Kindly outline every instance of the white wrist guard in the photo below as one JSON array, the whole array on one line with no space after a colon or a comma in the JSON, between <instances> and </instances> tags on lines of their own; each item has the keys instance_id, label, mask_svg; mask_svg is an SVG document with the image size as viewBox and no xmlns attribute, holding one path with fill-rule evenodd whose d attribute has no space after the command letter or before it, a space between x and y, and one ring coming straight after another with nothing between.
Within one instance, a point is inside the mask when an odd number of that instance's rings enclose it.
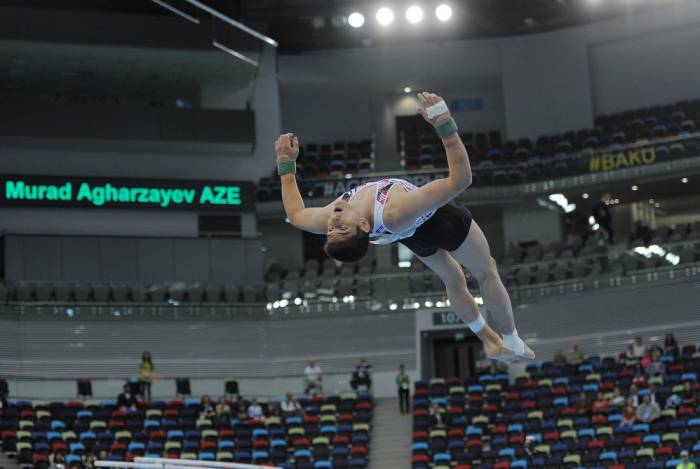
<instances>
[{"instance_id":1,"label":"white wrist guard","mask_svg":"<svg viewBox=\"0 0 700 469\"><path fill-rule=\"evenodd\" d=\"M439 102L425 109L426 112L429 119L433 119L439 115L449 112L449 110L444 100L440 100Z\"/></svg>"}]
</instances>

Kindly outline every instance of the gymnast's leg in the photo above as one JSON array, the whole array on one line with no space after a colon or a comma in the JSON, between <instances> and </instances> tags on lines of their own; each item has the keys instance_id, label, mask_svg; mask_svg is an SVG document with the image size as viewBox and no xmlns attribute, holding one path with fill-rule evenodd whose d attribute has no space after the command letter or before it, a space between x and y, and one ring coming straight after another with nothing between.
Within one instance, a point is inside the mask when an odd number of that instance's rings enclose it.
<instances>
[{"instance_id":1,"label":"gymnast's leg","mask_svg":"<svg viewBox=\"0 0 700 469\"><path fill-rule=\"evenodd\" d=\"M491 255L488 243L482 231L476 222L472 221L467 238L457 250L449 252L453 258L471 272L478 281L485 306L491 314L495 323L497 331L503 334L504 346L518 355L530 359L534 358L534 352L518 337L515 325L511 301L498 273L496 264Z\"/></svg>"},{"instance_id":2,"label":"gymnast's leg","mask_svg":"<svg viewBox=\"0 0 700 469\"><path fill-rule=\"evenodd\" d=\"M451 308L475 333L483 343L486 357L503 359L514 354L503 347L501 338L484 320L474 299L468 290L464 274L459 263L444 250L438 250L435 254L425 257L418 257L422 262L441 278L445 284Z\"/></svg>"}]
</instances>

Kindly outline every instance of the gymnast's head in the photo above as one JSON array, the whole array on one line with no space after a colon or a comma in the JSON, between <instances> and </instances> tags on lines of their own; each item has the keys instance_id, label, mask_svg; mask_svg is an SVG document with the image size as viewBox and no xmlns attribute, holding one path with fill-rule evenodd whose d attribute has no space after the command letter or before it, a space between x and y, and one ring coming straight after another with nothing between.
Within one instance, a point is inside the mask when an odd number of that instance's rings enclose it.
<instances>
[{"instance_id":1,"label":"gymnast's head","mask_svg":"<svg viewBox=\"0 0 700 469\"><path fill-rule=\"evenodd\" d=\"M369 243L369 234L371 226L368 220L364 217L350 204L346 201L342 200L337 200L333 206L333 211L328 221L326 242L324 248L326 254L332 258L341 262L356 262L362 259L368 251Z\"/></svg>"}]
</instances>

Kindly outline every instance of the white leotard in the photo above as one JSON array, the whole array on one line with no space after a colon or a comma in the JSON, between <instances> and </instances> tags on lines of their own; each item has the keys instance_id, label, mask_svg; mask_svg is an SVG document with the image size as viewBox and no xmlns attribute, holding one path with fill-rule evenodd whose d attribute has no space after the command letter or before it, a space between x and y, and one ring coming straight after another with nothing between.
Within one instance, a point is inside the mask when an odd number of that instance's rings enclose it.
<instances>
[{"instance_id":1,"label":"white leotard","mask_svg":"<svg viewBox=\"0 0 700 469\"><path fill-rule=\"evenodd\" d=\"M373 225L370 235L370 242L374 244L389 244L399 240L411 237L419 227L434 215L435 210L430 211L418 217L412 225L407 229L400 232L392 232L384 225L383 218L383 212L388 201L389 193L392 187L397 184L401 186L408 192L415 191L417 187L405 180L392 178L366 183L355 188L350 191L343 194L341 198L349 202L362 190L370 186L375 186L375 200Z\"/></svg>"}]
</instances>

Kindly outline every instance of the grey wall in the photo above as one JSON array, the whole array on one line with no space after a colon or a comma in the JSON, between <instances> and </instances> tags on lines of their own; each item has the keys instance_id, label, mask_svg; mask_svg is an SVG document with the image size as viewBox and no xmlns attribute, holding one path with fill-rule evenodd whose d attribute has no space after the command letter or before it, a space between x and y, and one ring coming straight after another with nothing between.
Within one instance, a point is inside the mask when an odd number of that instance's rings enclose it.
<instances>
[{"instance_id":1,"label":"grey wall","mask_svg":"<svg viewBox=\"0 0 700 469\"><path fill-rule=\"evenodd\" d=\"M265 263L267 267L274 262L279 263L288 268L297 268L303 265L303 232L286 223L281 216L280 219L273 219L261 220L258 225L262 235L262 243L265 249Z\"/></svg>"},{"instance_id":2,"label":"grey wall","mask_svg":"<svg viewBox=\"0 0 700 469\"><path fill-rule=\"evenodd\" d=\"M280 58L283 125L313 140L353 139L371 133L378 137L378 147L382 152L391 149L381 142L385 135L393 136L392 117L411 109L400 105L403 87L408 85L416 89L428 89L454 97L484 97L486 109L462 117L461 130L470 131L505 129L509 138L532 137L592 126L594 114L641 107L695 97L700 93L695 82L700 70L696 47L700 32L700 3L679 0L655 10L550 33L501 39L423 44L418 45L317 52Z\"/></svg>"},{"instance_id":3,"label":"grey wall","mask_svg":"<svg viewBox=\"0 0 700 469\"><path fill-rule=\"evenodd\" d=\"M538 241L544 245L554 241L562 241L561 226L561 213L557 211L547 209L539 206L533 202L528 203L510 204L503 209L503 223L504 245L508 247L510 243L515 243L531 241Z\"/></svg>"},{"instance_id":4,"label":"grey wall","mask_svg":"<svg viewBox=\"0 0 700 469\"><path fill-rule=\"evenodd\" d=\"M5 236L5 276L7 280L37 280L83 282L144 282L151 283L175 281L193 282L209 282L254 283L262 280L263 259L262 242L255 240L220 239L152 238L18 236Z\"/></svg>"}]
</instances>

